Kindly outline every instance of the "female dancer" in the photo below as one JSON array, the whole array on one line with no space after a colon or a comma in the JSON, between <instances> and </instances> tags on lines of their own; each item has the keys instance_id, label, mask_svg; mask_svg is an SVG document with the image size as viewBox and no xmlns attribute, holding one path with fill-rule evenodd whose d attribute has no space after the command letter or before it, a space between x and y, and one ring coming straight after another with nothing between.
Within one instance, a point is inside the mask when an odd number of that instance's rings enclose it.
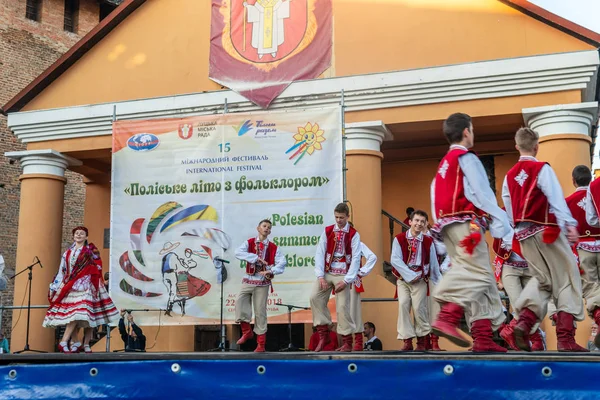
<instances>
[{"instance_id":1,"label":"female dancer","mask_svg":"<svg viewBox=\"0 0 600 400\"><path fill-rule=\"evenodd\" d=\"M54 280L50 285L49 296L50 305L43 322L43 327L53 327L67 325L58 349L64 353L76 353L82 350L81 344L77 339L77 332L80 328L84 328L83 350L87 353L91 353L90 342L92 336L93 328L117 320L119 314L108 294L102 281L102 263L99 252L95 245L87 241L88 229L82 226L73 229L74 242L63 254L60 267ZM72 341L71 348L68 341Z\"/></svg>"}]
</instances>

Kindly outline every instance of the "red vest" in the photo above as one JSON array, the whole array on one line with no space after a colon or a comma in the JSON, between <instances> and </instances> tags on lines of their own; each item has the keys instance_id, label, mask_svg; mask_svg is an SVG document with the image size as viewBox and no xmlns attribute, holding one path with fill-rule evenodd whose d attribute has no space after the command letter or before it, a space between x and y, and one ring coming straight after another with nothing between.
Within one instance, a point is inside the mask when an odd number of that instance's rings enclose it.
<instances>
[{"instance_id":1,"label":"red vest","mask_svg":"<svg viewBox=\"0 0 600 400\"><path fill-rule=\"evenodd\" d=\"M516 163L507 173L507 183L511 199L513 218L515 225L520 222L531 222L543 225L557 225L556 216L549 211L549 203L547 198L541 190L537 187L538 177L541 169L548 163L530 160L523 160Z\"/></svg>"},{"instance_id":2,"label":"red vest","mask_svg":"<svg viewBox=\"0 0 600 400\"><path fill-rule=\"evenodd\" d=\"M508 260L511 256L512 250L508 250L502 247L502 239L494 238L492 249L496 255L504 260Z\"/></svg>"},{"instance_id":3,"label":"red vest","mask_svg":"<svg viewBox=\"0 0 600 400\"><path fill-rule=\"evenodd\" d=\"M274 265L275 261L275 255L277 250L277 246L273 243L269 241L265 254L264 260L266 261L269 266ZM256 254L261 258L261 252L259 247L260 243L256 242L256 238L250 238L248 241L248 252ZM253 275L257 272L255 264L250 263L246 261L246 274Z\"/></svg>"},{"instance_id":4,"label":"red vest","mask_svg":"<svg viewBox=\"0 0 600 400\"><path fill-rule=\"evenodd\" d=\"M599 215L600 216L600 179L596 179L590 183L589 188L592 202L598 216Z\"/></svg>"},{"instance_id":5,"label":"red vest","mask_svg":"<svg viewBox=\"0 0 600 400\"><path fill-rule=\"evenodd\" d=\"M330 269L331 264L333 261L335 249L337 244L336 237L336 232L334 231L335 225L329 225L325 229L327 240L324 271L327 273ZM345 233L343 238L344 242L344 253L345 257L346 269L348 268L351 263L352 257L352 239L357 231L353 227L349 227L348 233Z\"/></svg>"},{"instance_id":6,"label":"red vest","mask_svg":"<svg viewBox=\"0 0 600 400\"><path fill-rule=\"evenodd\" d=\"M454 148L449 150L440 163L435 179L435 201L434 208L437 218L450 217L460 215L465 215L472 214L481 217L486 214L477 208L465 197L463 180L464 176L459 164L459 158L470 152L464 149Z\"/></svg>"},{"instance_id":7,"label":"red vest","mask_svg":"<svg viewBox=\"0 0 600 400\"><path fill-rule=\"evenodd\" d=\"M408 261L409 261L413 251L418 251L418 249L413 249L410 245L408 240L406 236L406 232L402 232L396 236L401 249L404 263L408 265ZM431 247L433 244L433 239L429 236L423 235L422 247L421 252L421 263L420 267L422 271L424 266L430 264L430 255ZM394 269L392 269L392 273L399 279L402 279L399 273ZM420 241L415 241L418 243Z\"/></svg>"},{"instance_id":8,"label":"red vest","mask_svg":"<svg viewBox=\"0 0 600 400\"><path fill-rule=\"evenodd\" d=\"M600 228L596 228L592 227L587 223L586 218L585 205L587 190L578 190L566 198L566 202L570 210L572 215L578 221L578 229L580 236L580 240L596 240L600 235Z\"/></svg>"}]
</instances>

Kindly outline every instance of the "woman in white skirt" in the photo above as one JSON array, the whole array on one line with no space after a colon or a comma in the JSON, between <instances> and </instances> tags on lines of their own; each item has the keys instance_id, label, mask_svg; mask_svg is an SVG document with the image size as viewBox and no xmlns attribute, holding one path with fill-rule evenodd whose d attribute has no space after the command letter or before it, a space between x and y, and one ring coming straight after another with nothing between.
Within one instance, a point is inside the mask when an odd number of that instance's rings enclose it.
<instances>
[{"instance_id":1,"label":"woman in white skirt","mask_svg":"<svg viewBox=\"0 0 600 400\"><path fill-rule=\"evenodd\" d=\"M54 327L66 325L65 331L59 346L59 350L64 353L76 353L83 350L87 353L91 353L90 342L92 336L93 328L118 319L118 311L109 296L102 282L102 263L99 252L95 245L87 242L88 229L82 226L73 229L74 242L63 254L60 267L55 278L51 284L48 297L50 305L43 322L43 327ZM77 332L80 328L84 328L83 347L77 339ZM69 348L70 340L72 344Z\"/></svg>"}]
</instances>

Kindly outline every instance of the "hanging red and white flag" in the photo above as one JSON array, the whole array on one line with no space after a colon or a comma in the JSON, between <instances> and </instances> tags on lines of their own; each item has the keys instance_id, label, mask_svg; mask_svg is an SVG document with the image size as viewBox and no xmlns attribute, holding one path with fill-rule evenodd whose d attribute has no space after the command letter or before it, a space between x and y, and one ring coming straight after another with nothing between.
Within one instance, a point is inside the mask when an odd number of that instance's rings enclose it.
<instances>
[{"instance_id":1,"label":"hanging red and white flag","mask_svg":"<svg viewBox=\"0 0 600 400\"><path fill-rule=\"evenodd\" d=\"M214 81L235 91L265 109L293 81L317 78L330 66L332 49L332 0L212 0L210 61L209 76Z\"/></svg>"}]
</instances>

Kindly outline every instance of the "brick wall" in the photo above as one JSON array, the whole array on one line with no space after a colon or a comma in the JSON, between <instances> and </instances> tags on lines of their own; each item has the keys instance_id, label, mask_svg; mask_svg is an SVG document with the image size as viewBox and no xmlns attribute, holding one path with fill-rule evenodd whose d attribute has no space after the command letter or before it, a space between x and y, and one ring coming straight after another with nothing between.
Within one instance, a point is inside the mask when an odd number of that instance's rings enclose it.
<instances>
[{"instance_id":1,"label":"brick wall","mask_svg":"<svg viewBox=\"0 0 600 400\"><path fill-rule=\"evenodd\" d=\"M64 0L43 0L41 18L40 22L32 21L25 18L26 0L0 0L0 104L3 105L40 74L99 22L99 8L97 0L80 0L77 34L64 31ZM19 205L19 177L21 169L18 163L11 164L8 159L3 156L4 152L24 150L25 146L17 141L13 134L8 130L5 116L0 115L0 185L5 185L0 190L0 253L4 257L6 265L5 274L10 275L24 266L15 266ZM67 171L68 182L65 188L65 197L63 239L63 248L70 244L72 239L70 230L83 222L83 206L85 198L85 189L81 175ZM0 302L4 305L13 305L13 286L0 293ZM3 330L10 338L11 313L5 312L2 321ZM21 299L14 299L14 305L21 305ZM43 263L59 262L59 260L48 260Z\"/></svg>"}]
</instances>

